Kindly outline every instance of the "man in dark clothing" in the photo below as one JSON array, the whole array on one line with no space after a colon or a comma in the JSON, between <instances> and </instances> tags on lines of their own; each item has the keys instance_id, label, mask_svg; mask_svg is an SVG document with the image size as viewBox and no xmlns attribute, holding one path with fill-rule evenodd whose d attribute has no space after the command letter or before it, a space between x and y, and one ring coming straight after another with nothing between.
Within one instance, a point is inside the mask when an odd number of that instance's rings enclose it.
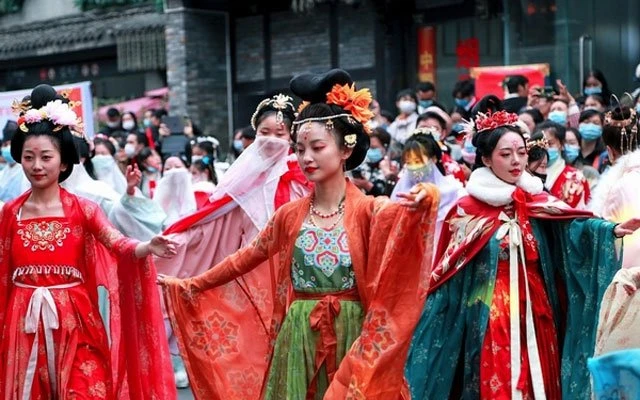
<instances>
[{"instance_id":1,"label":"man in dark clothing","mask_svg":"<svg viewBox=\"0 0 640 400\"><path fill-rule=\"evenodd\" d=\"M506 78L504 82L504 87L506 91L505 97L502 104L504 109L508 112L515 113L519 113L527 104L529 85L528 79L522 75L511 75Z\"/></svg>"}]
</instances>

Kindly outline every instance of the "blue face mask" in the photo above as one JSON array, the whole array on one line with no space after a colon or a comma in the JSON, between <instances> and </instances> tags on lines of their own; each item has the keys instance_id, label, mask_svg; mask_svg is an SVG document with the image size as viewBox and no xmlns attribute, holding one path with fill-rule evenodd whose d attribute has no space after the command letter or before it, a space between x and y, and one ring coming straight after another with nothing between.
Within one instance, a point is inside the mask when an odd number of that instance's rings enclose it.
<instances>
[{"instance_id":1,"label":"blue face mask","mask_svg":"<svg viewBox=\"0 0 640 400\"><path fill-rule=\"evenodd\" d=\"M554 164L559 158L560 157L560 153L558 149L553 147L548 149L547 148L548 158L548 165L550 166Z\"/></svg>"},{"instance_id":2,"label":"blue face mask","mask_svg":"<svg viewBox=\"0 0 640 400\"><path fill-rule=\"evenodd\" d=\"M456 105L460 107L465 108L469 105L470 101L469 99L465 98L455 98L454 100Z\"/></svg>"},{"instance_id":3,"label":"blue face mask","mask_svg":"<svg viewBox=\"0 0 640 400\"><path fill-rule=\"evenodd\" d=\"M463 147L466 152L471 153L475 153L476 151L476 147L472 145L472 140L467 140L469 139L465 140L464 145Z\"/></svg>"},{"instance_id":4,"label":"blue face mask","mask_svg":"<svg viewBox=\"0 0 640 400\"><path fill-rule=\"evenodd\" d=\"M594 141L598 139L602 136L602 127L593 123L584 123L579 125L579 131L583 139L587 141Z\"/></svg>"},{"instance_id":5,"label":"blue face mask","mask_svg":"<svg viewBox=\"0 0 640 400\"><path fill-rule=\"evenodd\" d=\"M587 96L597 94L601 94L602 92L602 88L598 86L594 86L596 87L588 87L584 88L584 94Z\"/></svg>"},{"instance_id":6,"label":"blue face mask","mask_svg":"<svg viewBox=\"0 0 640 400\"><path fill-rule=\"evenodd\" d=\"M147 166L146 168L147 172L152 173L154 173L158 172L158 169L154 167L150 166Z\"/></svg>"},{"instance_id":7,"label":"blue face mask","mask_svg":"<svg viewBox=\"0 0 640 400\"><path fill-rule=\"evenodd\" d=\"M238 152L239 152L243 151L244 147L242 141L240 140L234 140L233 143L233 148Z\"/></svg>"},{"instance_id":8,"label":"blue face mask","mask_svg":"<svg viewBox=\"0 0 640 400\"><path fill-rule=\"evenodd\" d=\"M420 99L419 104L422 108L427 108L433 105L433 100L421 100Z\"/></svg>"},{"instance_id":9,"label":"blue face mask","mask_svg":"<svg viewBox=\"0 0 640 400\"><path fill-rule=\"evenodd\" d=\"M567 159L570 163L573 163L577 158L580 152L580 146L570 145L565 145L564 148L565 155Z\"/></svg>"},{"instance_id":10,"label":"blue face mask","mask_svg":"<svg viewBox=\"0 0 640 400\"><path fill-rule=\"evenodd\" d=\"M459 133L464 129L464 125L461 123L457 123L453 125L452 130L453 131L457 133Z\"/></svg>"},{"instance_id":11,"label":"blue face mask","mask_svg":"<svg viewBox=\"0 0 640 400\"><path fill-rule=\"evenodd\" d=\"M566 125L567 117L567 113L562 111L553 111L549 113L548 118L551 121L558 124L562 125Z\"/></svg>"},{"instance_id":12,"label":"blue face mask","mask_svg":"<svg viewBox=\"0 0 640 400\"><path fill-rule=\"evenodd\" d=\"M382 160L383 156L382 152L380 148L370 148L367 152L367 153L366 157L369 163L376 164Z\"/></svg>"},{"instance_id":13,"label":"blue face mask","mask_svg":"<svg viewBox=\"0 0 640 400\"><path fill-rule=\"evenodd\" d=\"M640 113L640 104L637 104L635 108L637 113Z\"/></svg>"},{"instance_id":14,"label":"blue face mask","mask_svg":"<svg viewBox=\"0 0 640 400\"><path fill-rule=\"evenodd\" d=\"M12 164L16 163L16 162L11 155L10 148L10 146L5 146L7 147L2 147L2 157L6 160L8 164Z\"/></svg>"}]
</instances>

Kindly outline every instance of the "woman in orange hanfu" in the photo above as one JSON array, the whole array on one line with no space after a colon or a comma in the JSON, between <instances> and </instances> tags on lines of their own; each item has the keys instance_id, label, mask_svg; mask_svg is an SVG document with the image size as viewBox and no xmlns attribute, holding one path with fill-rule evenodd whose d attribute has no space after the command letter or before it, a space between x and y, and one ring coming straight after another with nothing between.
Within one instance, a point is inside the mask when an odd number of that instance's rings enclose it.
<instances>
[{"instance_id":1,"label":"woman in orange hanfu","mask_svg":"<svg viewBox=\"0 0 640 400\"><path fill-rule=\"evenodd\" d=\"M12 156L20 163L32 186L30 191L4 205L0 214L0 360L0 399L173 399L176 395L150 255L169 256L175 252L175 243L159 235L149 242L139 243L123 236L109 224L97 204L69 193L58 185L70 175L78 157L70 129L78 123L77 116L51 86L41 85L33 89L28 108L18 121L21 130L13 137L11 145ZM110 343L99 313L97 284L108 288L111 300Z\"/></svg>"},{"instance_id":2,"label":"woman in orange hanfu","mask_svg":"<svg viewBox=\"0 0 640 400\"><path fill-rule=\"evenodd\" d=\"M349 74L341 70L333 70L321 75L302 74L291 81L291 90L307 102L294 123L293 138L298 161L308 179L315 183L315 188L309 196L282 206L252 244L227 258L202 275L184 280L159 276L173 324L192 383L198 399L218 399L226 392L226 399L331 399L348 398L385 399L410 398L402 372L411 335L419 314L424 288L420 286L429 270L439 195L434 185L419 184L401 196L401 203L391 203L388 199L367 197L345 178L345 170L353 169L364 160L369 144L368 132L370 93L366 90L356 91ZM228 319L218 311L209 291L246 273L267 260L270 266L272 321L264 321L263 332L243 329L245 321ZM257 351L264 361L248 371L237 371L232 363L228 363L229 387L217 387L215 383L207 384L207 376L214 374L212 364L240 354L254 356ZM259 337L267 337L273 348L257 348L253 345Z\"/></svg>"}]
</instances>

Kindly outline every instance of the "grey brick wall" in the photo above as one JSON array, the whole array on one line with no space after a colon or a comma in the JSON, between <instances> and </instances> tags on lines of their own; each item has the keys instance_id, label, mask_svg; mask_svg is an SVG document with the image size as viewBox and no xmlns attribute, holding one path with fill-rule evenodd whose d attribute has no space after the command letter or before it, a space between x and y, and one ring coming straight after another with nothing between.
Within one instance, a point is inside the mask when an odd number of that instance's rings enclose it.
<instances>
[{"instance_id":1,"label":"grey brick wall","mask_svg":"<svg viewBox=\"0 0 640 400\"><path fill-rule=\"evenodd\" d=\"M291 12L282 12L270 14L272 57L272 78L287 78L299 73L308 72L321 72L330 69L329 15L325 7L318 7L312 14L295 14Z\"/></svg>"},{"instance_id":2,"label":"grey brick wall","mask_svg":"<svg viewBox=\"0 0 640 400\"><path fill-rule=\"evenodd\" d=\"M263 16L259 15L235 19L235 36L236 54L235 58L236 74L236 80L240 83L258 81L265 79L264 63Z\"/></svg>"},{"instance_id":3,"label":"grey brick wall","mask_svg":"<svg viewBox=\"0 0 640 400\"><path fill-rule=\"evenodd\" d=\"M363 6L355 8L342 4L338 7L339 45L339 63L340 67L347 70L361 68L367 68L375 66L375 14L373 8L369 6Z\"/></svg>"},{"instance_id":4,"label":"grey brick wall","mask_svg":"<svg viewBox=\"0 0 640 400\"><path fill-rule=\"evenodd\" d=\"M226 146L228 138L228 120L226 46L226 37L225 18L223 14L201 13L180 10L170 13L166 30L167 46L167 76L168 84L171 89L170 98L170 113L174 115L187 115L203 129L204 133L214 135Z\"/></svg>"}]
</instances>

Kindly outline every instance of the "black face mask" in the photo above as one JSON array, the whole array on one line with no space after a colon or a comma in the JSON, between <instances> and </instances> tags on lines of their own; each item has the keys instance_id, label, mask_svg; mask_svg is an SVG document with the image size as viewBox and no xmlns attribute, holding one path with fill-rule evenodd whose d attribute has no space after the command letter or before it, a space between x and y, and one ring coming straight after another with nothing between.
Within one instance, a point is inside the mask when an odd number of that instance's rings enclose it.
<instances>
[{"instance_id":1,"label":"black face mask","mask_svg":"<svg viewBox=\"0 0 640 400\"><path fill-rule=\"evenodd\" d=\"M543 184L547 183L546 182L547 175L545 174L541 174L536 172L532 172L532 176L533 175L541 179Z\"/></svg>"}]
</instances>

